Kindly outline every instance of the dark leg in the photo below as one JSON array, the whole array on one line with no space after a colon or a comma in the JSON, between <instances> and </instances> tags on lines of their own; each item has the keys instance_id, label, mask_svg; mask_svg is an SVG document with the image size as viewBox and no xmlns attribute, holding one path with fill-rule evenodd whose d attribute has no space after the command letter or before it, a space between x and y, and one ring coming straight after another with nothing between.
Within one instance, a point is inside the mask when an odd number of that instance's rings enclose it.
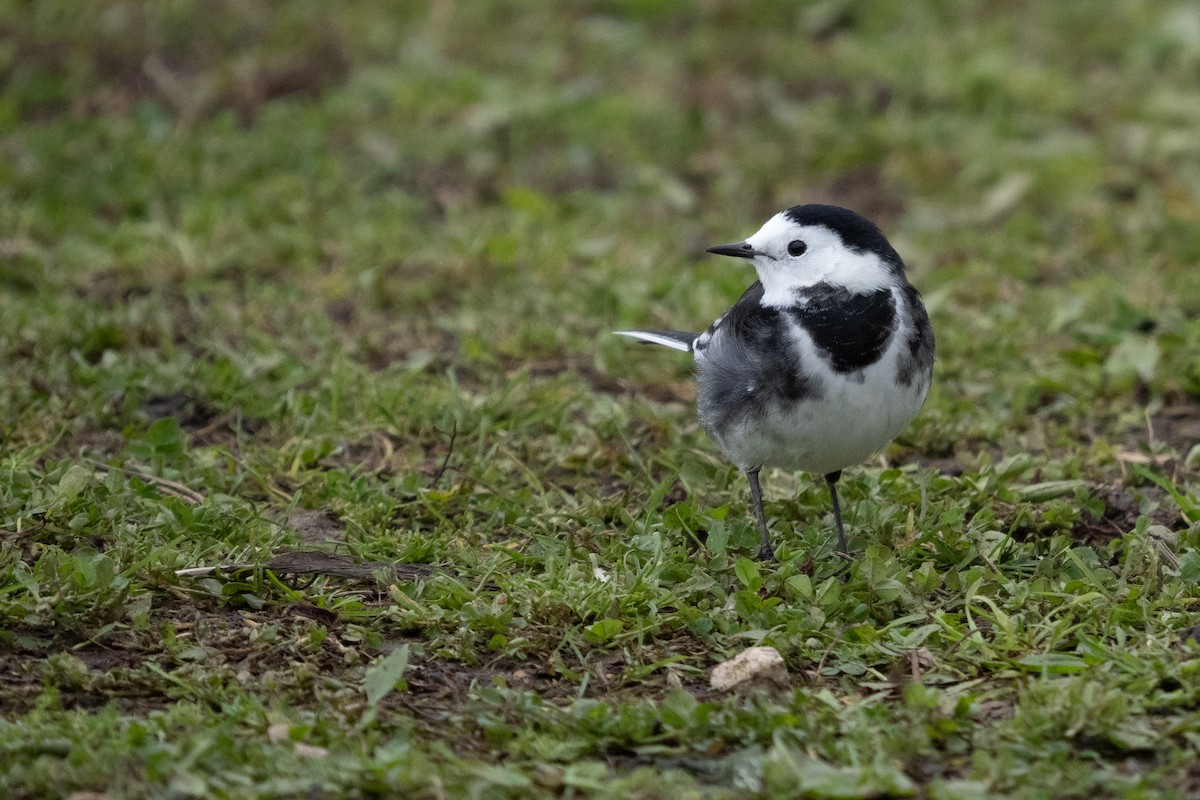
<instances>
[{"instance_id":1,"label":"dark leg","mask_svg":"<svg viewBox=\"0 0 1200 800\"><path fill-rule=\"evenodd\" d=\"M756 514L761 541L759 556L760 561L773 561L775 557L774 550L770 542L770 538L765 516L759 479L759 468L744 471L750 483L752 503Z\"/></svg>"},{"instance_id":2,"label":"dark leg","mask_svg":"<svg viewBox=\"0 0 1200 800\"><path fill-rule=\"evenodd\" d=\"M832 502L832 506L837 530L839 554L845 557L849 557L849 552L842 521L839 500L836 488L836 484L840 478L841 470L827 474L824 476L828 486Z\"/></svg>"}]
</instances>

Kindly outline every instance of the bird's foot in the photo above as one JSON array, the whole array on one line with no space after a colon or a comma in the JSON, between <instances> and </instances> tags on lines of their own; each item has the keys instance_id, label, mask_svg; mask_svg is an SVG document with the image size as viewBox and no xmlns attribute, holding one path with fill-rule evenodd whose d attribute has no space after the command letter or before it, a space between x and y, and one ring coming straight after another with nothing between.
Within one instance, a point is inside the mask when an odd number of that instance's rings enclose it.
<instances>
[{"instance_id":1,"label":"bird's foot","mask_svg":"<svg viewBox=\"0 0 1200 800\"><path fill-rule=\"evenodd\" d=\"M775 551L773 547L769 544L762 545L758 554L758 560L767 563L772 563L776 562Z\"/></svg>"},{"instance_id":2,"label":"bird's foot","mask_svg":"<svg viewBox=\"0 0 1200 800\"><path fill-rule=\"evenodd\" d=\"M848 553L842 552L836 552L835 555L842 561L835 573L842 584L848 583L854 561L852 556Z\"/></svg>"}]
</instances>

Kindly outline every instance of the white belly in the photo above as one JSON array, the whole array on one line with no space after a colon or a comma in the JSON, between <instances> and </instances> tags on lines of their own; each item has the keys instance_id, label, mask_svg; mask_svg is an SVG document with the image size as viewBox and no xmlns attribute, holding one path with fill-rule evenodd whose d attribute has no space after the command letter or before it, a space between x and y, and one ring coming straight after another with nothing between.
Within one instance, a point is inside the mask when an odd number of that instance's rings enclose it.
<instances>
[{"instance_id":1,"label":"white belly","mask_svg":"<svg viewBox=\"0 0 1200 800\"><path fill-rule=\"evenodd\" d=\"M787 408L773 408L761 417L749 417L731 426L722 434L714 437L726 456L738 467L772 466L821 474L827 474L861 463L892 441L914 418L923 403L929 387L929 380L916 380L910 387L896 383L896 350L894 346L878 362L859 373L840 375L828 372L822 396L803 400Z\"/></svg>"}]
</instances>

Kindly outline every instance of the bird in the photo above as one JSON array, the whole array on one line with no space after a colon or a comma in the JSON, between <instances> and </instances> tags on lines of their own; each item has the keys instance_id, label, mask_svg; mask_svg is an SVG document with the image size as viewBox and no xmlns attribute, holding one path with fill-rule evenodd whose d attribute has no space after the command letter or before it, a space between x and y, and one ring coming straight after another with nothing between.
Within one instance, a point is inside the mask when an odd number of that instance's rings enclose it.
<instances>
[{"instance_id":1,"label":"bird","mask_svg":"<svg viewBox=\"0 0 1200 800\"><path fill-rule=\"evenodd\" d=\"M723 455L747 476L761 544L758 556L763 562L776 560L763 505L759 474L766 466L823 476L831 499L839 554L850 559L837 489L842 470L865 461L893 440L915 418L926 398L934 375L935 337L919 291L908 282L904 262L876 224L853 211L833 205L803 204L777 213L745 241L706 248L708 253L749 261L759 278L702 333L667 330L622 330L614 333L693 354L698 418Z\"/></svg>"}]
</instances>

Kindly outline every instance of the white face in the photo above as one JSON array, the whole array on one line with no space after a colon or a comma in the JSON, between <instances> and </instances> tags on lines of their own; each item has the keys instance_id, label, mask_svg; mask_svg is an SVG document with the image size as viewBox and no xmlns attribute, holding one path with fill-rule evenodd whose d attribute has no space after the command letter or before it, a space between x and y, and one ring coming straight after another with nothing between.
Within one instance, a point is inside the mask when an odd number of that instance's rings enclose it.
<instances>
[{"instance_id":1,"label":"white face","mask_svg":"<svg viewBox=\"0 0 1200 800\"><path fill-rule=\"evenodd\" d=\"M821 225L798 225L782 213L774 216L746 241L759 253L752 261L765 290L763 303L767 305L789 305L795 301L791 289L809 286L822 282L844 286L854 293L869 292L892 284L891 270L875 253L857 251L846 247L836 233ZM803 251L794 256L788 247L793 251ZM804 246L792 245L801 241Z\"/></svg>"}]
</instances>

